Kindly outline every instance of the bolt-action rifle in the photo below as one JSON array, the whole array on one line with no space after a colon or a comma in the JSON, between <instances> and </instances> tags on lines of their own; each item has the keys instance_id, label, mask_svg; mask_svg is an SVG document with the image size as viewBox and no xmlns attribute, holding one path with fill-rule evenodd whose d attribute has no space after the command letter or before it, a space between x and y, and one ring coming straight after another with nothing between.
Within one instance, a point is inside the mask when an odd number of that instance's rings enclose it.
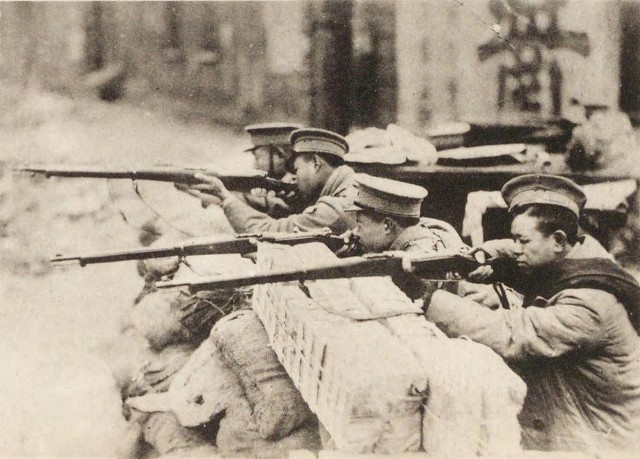
<instances>
[{"instance_id":1,"label":"bolt-action rifle","mask_svg":"<svg viewBox=\"0 0 640 459\"><path fill-rule=\"evenodd\" d=\"M59 255L50 259L51 263L58 264L76 262L81 266L92 264L177 256L182 258L188 256L214 254L238 254L243 255L256 251L257 243L262 242L295 245L313 242L321 242L328 246L334 252L346 246L357 246L357 240L353 238L346 242L343 237L333 235L327 227L321 230L296 233L273 232L240 234L236 236L228 237L204 238L194 239L177 245L112 251L83 255L75 255L69 256Z\"/></svg>"},{"instance_id":2,"label":"bolt-action rifle","mask_svg":"<svg viewBox=\"0 0 640 459\"><path fill-rule=\"evenodd\" d=\"M203 183L194 176L200 174L212 175L220 179L229 191L240 191L247 192L255 188L261 188L278 192L290 193L296 191L296 184L287 182L268 177L266 172L255 170L246 173L224 174L205 168L185 168L166 166L157 166L149 168L135 170L112 168L108 169L94 166L74 165L57 165L29 165L15 168L17 171L43 175L47 177L101 178L112 179L122 179L167 182L179 183L189 185Z\"/></svg>"},{"instance_id":3,"label":"bolt-action rifle","mask_svg":"<svg viewBox=\"0 0 640 459\"><path fill-rule=\"evenodd\" d=\"M298 281L360 277L393 276L401 273L412 273L418 277L433 280L450 280L450 273L456 273L463 277L482 265L474 256L457 252L450 251L437 253L412 253L391 251L378 254L370 254L337 260L330 264L311 266L307 268L255 273L244 275L216 276L207 276L194 281L172 281L156 282L156 288L180 288L187 287L193 293L203 290L210 290L220 288L232 288L280 282ZM491 259L483 264L493 264L495 260Z\"/></svg>"}]
</instances>

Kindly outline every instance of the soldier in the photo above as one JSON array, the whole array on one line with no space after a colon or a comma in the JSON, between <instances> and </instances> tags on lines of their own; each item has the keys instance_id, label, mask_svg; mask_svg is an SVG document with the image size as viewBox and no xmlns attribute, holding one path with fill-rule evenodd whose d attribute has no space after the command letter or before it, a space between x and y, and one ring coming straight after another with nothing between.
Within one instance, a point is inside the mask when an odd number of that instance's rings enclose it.
<instances>
[{"instance_id":1,"label":"soldier","mask_svg":"<svg viewBox=\"0 0 640 459\"><path fill-rule=\"evenodd\" d=\"M244 151L253 153L256 168L267 172L269 177L281 180L285 179L289 175L285 165L293 152L290 142L290 137L292 132L302 128L300 124L278 123L275 122L250 125L244 128L251 136L254 145Z\"/></svg>"},{"instance_id":2,"label":"soldier","mask_svg":"<svg viewBox=\"0 0 640 459\"><path fill-rule=\"evenodd\" d=\"M591 450L599 448L628 448L637 444L640 437L640 339L637 335L640 292L637 282L619 267L597 246L578 236L578 218L586 199L580 187L564 177L545 175L526 175L510 180L501 191L513 217L511 228L513 239L493 244L494 254L513 258L519 266L518 280L525 297L523 306L492 310L476 302L442 291L429 289L423 297L426 317L451 337L466 336L491 348L516 368L529 387L520 419L525 448L541 450Z\"/></svg>"},{"instance_id":3,"label":"soldier","mask_svg":"<svg viewBox=\"0 0 640 459\"><path fill-rule=\"evenodd\" d=\"M223 210L233 228L238 232L279 231L283 232L304 231L328 227L336 234L342 234L350 228L344 209L352 203L356 191L354 187L354 171L344 163L344 157L348 150L348 144L343 137L335 133L320 129L299 129L290 134L293 152L287 163L288 169L296 174L298 191L304 201L316 203L300 213L277 219L252 208L226 189L222 182L217 178L205 175L198 175L206 184L192 186L192 190L201 191L205 190L220 199Z\"/></svg>"},{"instance_id":4,"label":"soldier","mask_svg":"<svg viewBox=\"0 0 640 459\"><path fill-rule=\"evenodd\" d=\"M385 251L432 252L461 249L466 247L453 227L445 222L428 218L420 218L421 205L428 192L423 187L364 174L356 174L358 193L354 203L348 210L355 211L356 227L354 231L366 251L377 253ZM392 279L411 299L420 298L426 285L411 275L404 275Z\"/></svg>"},{"instance_id":5,"label":"soldier","mask_svg":"<svg viewBox=\"0 0 640 459\"><path fill-rule=\"evenodd\" d=\"M252 153L254 158L254 167L259 170L267 172L268 177L291 183L295 181L295 176L286 170L286 165L292 153L292 148L290 142L290 133L302 127L297 124L273 122L246 126L245 129L252 137L253 146L244 151ZM248 193L235 193L239 199L255 209L275 218L281 218L303 209L304 204L298 195L294 194L286 195L277 195L273 191L257 188ZM207 195L182 184L176 184L176 188L201 200L203 209L213 204L220 204L216 197Z\"/></svg>"},{"instance_id":6,"label":"soldier","mask_svg":"<svg viewBox=\"0 0 640 459\"><path fill-rule=\"evenodd\" d=\"M255 167L260 170L266 171L269 177L288 182L294 182L294 176L286 170L286 165L293 152L290 142L290 136L292 132L302 127L302 125L286 123L265 123L246 126L245 130L252 136L253 147L245 150L253 154ZM244 199L250 206L275 218L281 218L288 215L293 211L300 210L301 202L294 196L277 196L272 192L261 189L255 189L249 194L242 195Z\"/></svg>"},{"instance_id":7,"label":"soldier","mask_svg":"<svg viewBox=\"0 0 640 459\"><path fill-rule=\"evenodd\" d=\"M246 126L245 130L251 135L253 146L244 151L253 153L254 159L254 164L257 169L267 172L269 177L289 182L293 182L296 178L286 170L286 164L292 153L292 148L289 141L291 132L300 128L299 124L274 122ZM302 202L296 195L286 196L276 196L274 192L269 192L263 189L253 189L249 194L236 193L236 196L250 206L275 218L279 218L289 215L292 210L300 209ZM175 273L179 267L179 259L175 257L141 260L138 263L138 272L147 281L139 299L153 289L153 283L162 277ZM201 199L204 208L218 201L217 199L202 193L193 191L186 185L175 185L178 189ZM150 230L146 230L141 237L149 238ZM143 229L148 226L152 229L152 222L148 222Z\"/></svg>"}]
</instances>

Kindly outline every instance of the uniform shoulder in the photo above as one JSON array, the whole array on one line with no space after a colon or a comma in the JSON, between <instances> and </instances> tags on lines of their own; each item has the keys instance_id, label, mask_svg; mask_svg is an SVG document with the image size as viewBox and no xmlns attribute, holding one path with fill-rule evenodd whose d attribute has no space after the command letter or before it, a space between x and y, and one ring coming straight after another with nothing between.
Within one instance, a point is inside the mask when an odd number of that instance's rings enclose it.
<instances>
[{"instance_id":1,"label":"uniform shoulder","mask_svg":"<svg viewBox=\"0 0 640 459\"><path fill-rule=\"evenodd\" d=\"M604 290L592 288L572 288L563 290L554 296L549 302L553 304L570 304L583 307L602 317L608 317L618 315L623 312L626 316L625 308L614 295Z\"/></svg>"}]
</instances>

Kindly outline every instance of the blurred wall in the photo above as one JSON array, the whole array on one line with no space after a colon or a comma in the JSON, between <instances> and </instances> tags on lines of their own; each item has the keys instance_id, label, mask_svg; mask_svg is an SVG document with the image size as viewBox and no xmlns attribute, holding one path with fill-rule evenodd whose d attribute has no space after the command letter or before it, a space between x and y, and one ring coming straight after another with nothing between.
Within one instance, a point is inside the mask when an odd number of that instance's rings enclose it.
<instances>
[{"instance_id":1,"label":"blurred wall","mask_svg":"<svg viewBox=\"0 0 640 459\"><path fill-rule=\"evenodd\" d=\"M483 118L508 118L515 115L534 116L554 116L554 103L563 110L573 98L587 104L607 104L616 107L618 103L620 75L620 3L591 0L567 2L516 0L457 2L399 0L396 5L396 48L398 79L398 118L403 125L419 132L429 120L452 118L472 119ZM511 69L519 64L509 43L520 49L534 42L514 38L513 28L520 27L525 35L533 36L525 14L518 14L517 5L527 8L538 8L534 19L540 22L540 31L549 26L550 11L558 5L557 20L559 31L554 38L556 45L553 49L542 45L541 70L533 83L540 87L532 99L540 106L533 110L525 109L510 96L520 83L530 84L530 75L503 78L504 90L500 97L501 68ZM486 44L499 47L481 59L479 49ZM552 92L553 84L560 85L558 101L554 102ZM516 17L508 18L507 4ZM518 58L529 59L528 55L520 54Z\"/></svg>"},{"instance_id":2,"label":"blurred wall","mask_svg":"<svg viewBox=\"0 0 640 459\"><path fill-rule=\"evenodd\" d=\"M271 118L305 120L308 108L305 56L309 42L304 32L304 3L290 2L1 2L0 7L0 76L6 84L46 88L69 92L88 91L126 80L129 96L152 96L156 94L181 99L194 106L204 107L213 118L239 123Z\"/></svg>"},{"instance_id":3,"label":"blurred wall","mask_svg":"<svg viewBox=\"0 0 640 459\"><path fill-rule=\"evenodd\" d=\"M0 77L5 85L17 85L24 87L31 85L40 85L52 90L64 90L77 83L77 76L82 66L84 38L84 11L86 4L71 2L58 3L52 2L41 3L35 2L1 2L0 7Z\"/></svg>"},{"instance_id":4,"label":"blurred wall","mask_svg":"<svg viewBox=\"0 0 640 459\"><path fill-rule=\"evenodd\" d=\"M585 103L617 105L620 96L636 108L634 88L640 83L636 71L620 68L621 45L627 43L621 54L636 56L638 47L633 39L640 25L625 16L638 11L632 2L528 0L478 0L462 2L434 0L354 0L352 27L353 47L347 101L352 125L373 125L381 127L395 120L419 133L429 121L440 119L510 118L514 115L548 116L564 109L573 97ZM239 124L270 119L308 121L314 93L310 62L309 2L250 2L0 2L0 76L5 85L36 86L70 93L114 86L111 96L152 97L158 95L178 100L210 117ZM568 46L542 47L542 70L536 76L535 110L525 109L511 96L521 83L531 84L531 75L505 78L504 69L514 68L514 54L508 46L480 57L480 48L514 42L510 28L527 26L519 15L513 25L503 17L505 4L546 11L557 6L557 23L560 31L569 37ZM583 35L588 39L588 55L584 53ZM556 101L552 95L552 87L560 87ZM620 77L627 86L620 92Z\"/></svg>"}]
</instances>

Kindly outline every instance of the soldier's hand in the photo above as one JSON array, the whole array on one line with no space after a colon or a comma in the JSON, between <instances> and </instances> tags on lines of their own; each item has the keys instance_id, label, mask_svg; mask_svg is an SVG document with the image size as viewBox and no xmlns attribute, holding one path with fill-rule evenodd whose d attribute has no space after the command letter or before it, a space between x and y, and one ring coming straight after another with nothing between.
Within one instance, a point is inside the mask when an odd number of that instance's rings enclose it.
<instances>
[{"instance_id":1,"label":"soldier's hand","mask_svg":"<svg viewBox=\"0 0 640 459\"><path fill-rule=\"evenodd\" d=\"M422 288L421 294L418 300L421 304L421 308L425 315L429 306L433 295L437 290L441 288L441 283L436 281L421 280Z\"/></svg>"},{"instance_id":2,"label":"soldier's hand","mask_svg":"<svg viewBox=\"0 0 640 459\"><path fill-rule=\"evenodd\" d=\"M488 253L484 249L480 248L474 248L469 251L468 254L474 257L482 265L467 275L468 279L474 282L484 283L489 282L494 273L493 269L490 265L482 264L486 262Z\"/></svg>"},{"instance_id":3,"label":"soldier's hand","mask_svg":"<svg viewBox=\"0 0 640 459\"><path fill-rule=\"evenodd\" d=\"M199 173L195 175L195 178L201 181L202 183L189 187L193 190L203 192L214 196L223 201L231 196L231 192L227 189L221 180L217 177Z\"/></svg>"},{"instance_id":4,"label":"soldier's hand","mask_svg":"<svg viewBox=\"0 0 640 459\"><path fill-rule=\"evenodd\" d=\"M339 249L335 254L340 258L361 255L364 251L361 245L358 237L353 230L349 230L340 235L345 245Z\"/></svg>"},{"instance_id":5,"label":"soldier's hand","mask_svg":"<svg viewBox=\"0 0 640 459\"><path fill-rule=\"evenodd\" d=\"M164 258L148 259L143 261L144 271L151 275L155 278L160 279L161 277L175 273L179 269L180 262L178 257L168 257Z\"/></svg>"},{"instance_id":6,"label":"soldier's hand","mask_svg":"<svg viewBox=\"0 0 640 459\"><path fill-rule=\"evenodd\" d=\"M201 202L201 206L205 209L211 205L220 205L222 201L218 198L209 194L193 189L187 185L176 183L175 188L200 200Z\"/></svg>"},{"instance_id":7,"label":"soldier's hand","mask_svg":"<svg viewBox=\"0 0 640 459\"><path fill-rule=\"evenodd\" d=\"M273 191L269 191L266 195L267 206L269 211L279 213L284 213L289 212L290 209L288 204L282 199Z\"/></svg>"}]
</instances>

